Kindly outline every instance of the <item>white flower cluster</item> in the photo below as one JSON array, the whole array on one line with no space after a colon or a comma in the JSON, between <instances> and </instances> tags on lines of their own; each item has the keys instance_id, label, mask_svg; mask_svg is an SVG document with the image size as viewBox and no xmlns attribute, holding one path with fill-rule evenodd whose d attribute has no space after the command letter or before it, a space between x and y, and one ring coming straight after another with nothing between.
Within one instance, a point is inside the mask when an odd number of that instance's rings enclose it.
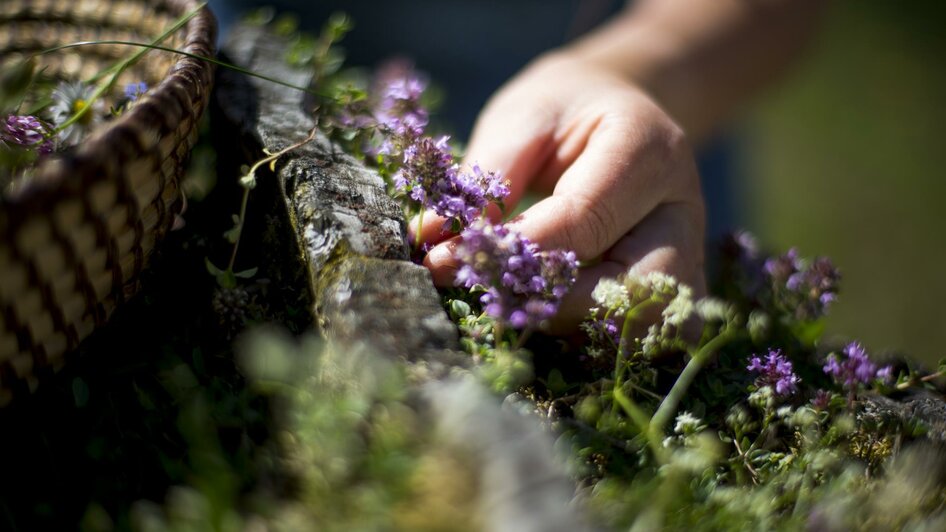
<instances>
[{"instance_id":1,"label":"white flower cluster","mask_svg":"<svg viewBox=\"0 0 946 532\"><path fill-rule=\"evenodd\" d=\"M705 322L725 322L731 318L734 310L730 304L720 299L712 297L706 297L696 302L695 310L698 316Z\"/></svg>"},{"instance_id":2,"label":"white flower cluster","mask_svg":"<svg viewBox=\"0 0 946 532\"><path fill-rule=\"evenodd\" d=\"M676 295L664 309L662 313L664 322L664 326L671 326L679 328L690 318L694 311L695 307L692 297L692 290L688 285L679 284Z\"/></svg>"},{"instance_id":3,"label":"white flower cluster","mask_svg":"<svg viewBox=\"0 0 946 532\"><path fill-rule=\"evenodd\" d=\"M674 432L681 435L686 435L693 434L702 430L702 420L687 411L683 411L677 416L675 421Z\"/></svg>"},{"instance_id":4,"label":"white flower cluster","mask_svg":"<svg viewBox=\"0 0 946 532\"><path fill-rule=\"evenodd\" d=\"M620 316L629 310L631 304L628 290L625 284L615 279L607 278L602 278L595 287L592 293L592 298L600 309L611 312L616 316Z\"/></svg>"}]
</instances>

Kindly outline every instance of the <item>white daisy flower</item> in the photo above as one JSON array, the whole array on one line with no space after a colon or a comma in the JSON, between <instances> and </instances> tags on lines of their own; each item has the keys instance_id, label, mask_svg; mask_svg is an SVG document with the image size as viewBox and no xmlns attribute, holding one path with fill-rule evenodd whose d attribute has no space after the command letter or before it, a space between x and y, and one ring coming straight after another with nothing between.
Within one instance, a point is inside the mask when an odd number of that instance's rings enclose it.
<instances>
[{"instance_id":1,"label":"white daisy flower","mask_svg":"<svg viewBox=\"0 0 946 532\"><path fill-rule=\"evenodd\" d=\"M62 81L53 91L52 96L53 102L49 109L51 120L55 127L59 127L70 119L77 113L89 106L96 88L80 82ZM67 127L58 134L58 139L61 146L72 146L77 144L91 131L102 122L102 101L92 102L93 108L88 111L78 120Z\"/></svg>"}]
</instances>

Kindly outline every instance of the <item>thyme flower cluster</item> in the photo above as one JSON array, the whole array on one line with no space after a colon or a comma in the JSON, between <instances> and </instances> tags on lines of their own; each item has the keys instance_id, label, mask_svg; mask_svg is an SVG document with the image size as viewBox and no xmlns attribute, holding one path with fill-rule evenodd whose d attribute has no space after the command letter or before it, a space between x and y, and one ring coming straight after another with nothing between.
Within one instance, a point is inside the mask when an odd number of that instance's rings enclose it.
<instances>
[{"instance_id":1,"label":"thyme flower cluster","mask_svg":"<svg viewBox=\"0 0 946 532\"><path fill-rule=\"evenodd\" d=\"M398 192L406 195L424 209L430 209L446 220L445 229L459 230L470 225L491 202L501 205L510 188L498 172L485 171L475 164L466 171L454 160L447 136L436 139L423 135L429 120L428 112L421 103L421 97L426 87L426 82L409 70L402 70L384 77L382 90L383 94L373 113L379 128L385 136L380 151L383 155L401 157L402 165L392 179Z\"/></svg>"},{"instance_id":2,"label":"thyme flower cluster","mask_svg":"<svg viewBox=\"0 0 946 532\"><path fill-rule=\"evenodd\" d=\"M461 171L460 167L454 160L448 142L448 137L444 136L435 141L429 137L422 137L406 148L403 155L403 165L393 178L396 189L424 207L431 209L439 215L447 219L446 227L456 229L468 226L481 215L490 202L499 203L509 194L508 186L497 172L485 172L476 164L469 172Z\"/></svg>"},{"instance_id":3,"label":"thyme flower cluster","mask_svg":"<svg viewBox=\"0 0 946 532\"><path fill-rule=\"evenodd\" d=\"M375 116L381 128L385 130L392 136L413 139L420 137L423 133L429 121L429 115L427 111L422 105L420 99L426 88L426 82L408 72L404 75L392 77L387 82L381 99L375 112Z\"/></svg>"},{"instance_id":4,"label":"thyme flower cluster","mask_svg":"<svg viewBox=\"0 0 946 532\"><path fill-rule=\"evenodd\" d=\"M880 368L868 358L868 354L861 344L853 341L842 350L843 357L831 353L823 367L824 372L832 377L836 383L851 391L856 390L859 385L867 385L876 379L888 383L892 378L892 366L885 366Z\"/></svg>"},{"instance_id":5,"label":"thyme flower cluster","mask_svg":"<svg viewBox=\"0 0 946 532\"><path fill-rule=\"evenodd\" d=\"M766 356L762 357L753 354L746 369L757 374L755 385L759 387L770 387L777 397L784 397L794 394L797 390L797 386L800 380L794 372L792 362L782 355L781 350L770 350Z\"/></svg>"},{"instance_id":6,"label":"thyme flower cluster","mask_svg":"<svg viewBox=\"0 0 946 532\"><path fill-rule=\"evenodd\" d=\"M487 289L480 299L487 314L508 323L515 328L537 327L555 314L563 296L574 282L577 274L577 260L574 252L558 250L540 252L537 246L521 235L507 227L479 220L462 232L462 240L455 254L462 264L457 274L456 283L469 289L480 285Z\"/></svg>"},{"instance_id":7,"label":"thyme flower cluster","mask_svg":"<svg viewBox=\"0 0 946 532\"><path fill-rule=\"evenodd\" d=\"M770 278L775 294L781 297L786 308L794 308L798 319L816 319L825 315L831 303L836 300L838 283L840 275L829 259L822 257L815 258L809 265L799 257L797 249L792 248L784 255L766 260L764 264L764 271Z\"/></svg>"}]
</instances>

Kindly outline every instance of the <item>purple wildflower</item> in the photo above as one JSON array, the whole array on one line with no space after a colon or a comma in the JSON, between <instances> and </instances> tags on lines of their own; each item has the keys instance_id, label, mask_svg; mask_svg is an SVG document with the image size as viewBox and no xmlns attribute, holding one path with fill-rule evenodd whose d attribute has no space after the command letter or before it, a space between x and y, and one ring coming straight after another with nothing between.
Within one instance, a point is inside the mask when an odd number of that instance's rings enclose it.
<instances>
[{"instance_id":1,"label":"purple wildflower","mask_svg":"<svg viewBox=\"0 0 946 532\"><path fill-rule=\"evenodd\" d=\"M391 135L410 139L414 139L422 135L428 122L428 112L420 105L420 99L426 87L426 82L421 79L411 72L404 72L402 75L385 80L381 99L375 111L375 116L379 125Z\"/></svg>"},{"instance_id":2,"label":"purple wildflower","mask_svg":"<svg viewBox=\"0 0 946 532\"><path fill-rule=\"evenodd\" d=\"M35 148L40 154L49 154L53 148L52 140L46 138L47 126L36 117L29 115L9 115L3 123L3 127L0 131L0 141L32 149Z\"/></svg>"},{"instance_id":3,"label":"purple wildflower","mask_svg":"<svg viewBox=\"0 0 946 532\"><path fill-rule=\"evenodd\" d=\"M404 152L404 161L402 167L393 177L394 184L398 191L408 194L414 200L425 205L430 205L428 198L428 193L436 183L453 179L458 171L458 166L454 161L448 142L449 137L444 136L435 141L428 136L410 145Z\"/></svg>"},{"instance_id":4,"label":"purple wildflower","mask_svg":"<svg viewBox=\"0 0 946 532\"><path fill-rule=\"evenodd\" d=\"M876 378L883 382L883 383L888 384L893 381L893 367L888 365L881 368L877 370L876 374Z\"/></svg>"},{"instance_id":5,"label":"purple wildflower","mask_svg":"<svg viewBox=\"0 0 946 532\"><path fill-rule=\"evenodd\" d=\"M818 389L815 396L811 401L813 407L818 410L826 410L829 408L831 400L833 396L831 392L823 389Z\"/></svg>"},{"instance_id":6,"label":"purple wildflower","mask_svg":"<svg viewBox=\"0 0 946 532\"><path fill-rule=\"evenodd\" d=\"M783 256L770 258L765 261L763 269L771 278L774 282L783 284L788 282L789 278L803 267L796 248L791 248Z\"/></svg>"},{"instance_id":7,"label":"purple wildflower","mask_svg":"<svg viewBox=\"0 0 946 532\"><path fill-rule=\"evenodd\" d=\"M537 246L517 233L502 225L495 225L479 220L462 232L462 239L456 253L462 265L457 274L456 284L470 288L478 284L487 288L480 300L487 314L508 323L515 328L536 327L556 314L561 299L574 282L577 271L577 263L574 253L557 250L550 252L540 252Z\"/></svg>"},{"instance_id":8,"label":"purple wildflower","mask_svg":"<svg viewBox=\"0 0 946 532\"><path fill-rule=\"evenodd\" d=\"M888 366L878 369L877 365L870 360L865 349L858 342L852 342L843 349L844 359L835 354L830 354L822 370L827 374L831 375L835 382L842 385L852 392L861 384L867 384L876 378L888 382L892 377L892 367Z\"/></svg>"},{"instance_id":9,"label":"purple wildflower","mask_svg":"<svg viewBox=\"0 0 946 532\"><path fill-rule=\"evenodd\" d=\"M573 251L569 251L558 249L542 253L542 275L546 282L549 293L557 300L563 298L575 280L577 269L577 256Z\"/></svg>"},{"instance_id":10,"label":"purple wildflower","mask_svg":"<svg viewBox=\"0 0 946 532\"><path fill-rule=\"evenodd\" d=\"M500 202L509 192L508 186L497 172L483 172L477 164L473 166L471 172L462 172L454 161L446 136L435 141L429 137L423 137L405 149L403 167L393 178L397 190L408 195L415 201L447 219L446 228L453 226L466 227L482 214L489 202Z\"/></svg>"},{"instance_id":11,"label":"purple wildflower","mask_svg":"<svg viewBox=\"0 0 946 532\"><path fill-rule=\"evenodd\" d=\"M817 319L826 314L831 303L836 300L840 275L829 259L822 257L814 259L810 265L801 260L796 249L792 248L783 256L766 260L763 268L770 280L777 299L784 308L792 309L798 319Z\"/></svg>"},{"instance_id":12,"label":"purple wildflower","mask_svg":"<svg viewBox=\"0 0 946 532\"><path fill-rule=\"evenodd\" d=\"M769 386L777 396L786 396L796 393L797 385L800 380L794 373L792 363L782 355L780 350L770 350L765 358L754 355L750 360L746 370L758 373L755 383L758 387Z\"/></svg>"},{"instance_id":13,"label":"purple wildflower","mask_svg":"<svg viewBox=\"0 0 946 532\"><path fill-rule=\"evenodd\" d=\"M598 319L593 318L585 321L581 325L581 329L587 336L589 340L587 350L589 355L595 358L601 357L603 353L614 353L620 344L621 332L616 320L614 318Z\"/></svg>"},{"instance_id":14,"label":"purple wildflower","mask_svg":"<svg viewBox=\"0 0 946 532\"><path fill-rule=\"evenodd\" d=\"M143 81L136 82L127 84L124 88L124 95L127 100L131 102L137 101L140 97L148 91L148 87L147 83Z\"/></svg>"},{"instance_id":15,"label":"purple wildflower","mask_svg":"<svg viewBox=\"0 0 946 532\"><path fill-rule=\"evenodd\" d=\"M504 180L499 172L493 171L487 172L482 170L478 164L474 163L471 168L471 178L483 192L483 196L489 201L496 203L502 202L510 193L509 185L508 181Z\"/></svg>"}]
</instances>

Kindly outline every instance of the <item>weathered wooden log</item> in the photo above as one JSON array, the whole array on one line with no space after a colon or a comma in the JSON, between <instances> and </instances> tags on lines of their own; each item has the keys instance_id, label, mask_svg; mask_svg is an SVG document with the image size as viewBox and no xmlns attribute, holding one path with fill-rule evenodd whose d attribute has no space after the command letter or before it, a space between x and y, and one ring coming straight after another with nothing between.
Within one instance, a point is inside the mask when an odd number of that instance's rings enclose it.
<instances>
[{"instance_id":1,"label":"weathered wooden log","mask_svg":"<svg viewBox=\"0 0 946 532\"><path fill-rule=\"evenodd\" d=\"M459 353L457 331L443 310L427 270L410 262L405 238L406 224L400 207L387 195L382 177L341 151L320 134L316 140L284 156L277 164L275 184L304 261L314 304L313 313L326 336L344 341L366 341L380 354L428 364L434 375L445 375L451 368L468 366L469 358ZM224 74L216 100L228 124L239 129L245 150L263 156L262 148L276 151L304 139L315 124L313 114L305 109L305 92L230 72ZM300 86L308 86L312 72L292 67L282 59L286 44L258 27L244 26L235 30L224 50L230 59L259 73Z\"/></svg>"},{"instance_id":2,"label":"weathered wooden log","mask_svg":"<svg viewBox=\"0 0 946 532\"><path fill-rule=\"evenodd\" d=\"M539 428L538 421L506 409L468 373L471 358L459 351L457 330L442 308L428 270L409 261L405 221L400 207L386 194L384 182L378 174L336 148L321 134L315 141L283 157L277 165L274 179L291 238L298 244L312 296L313 315L325 336L335 340L366 343L373 352L410 364L414 375L421 375L416 390L419 411L441 430L443 442L472 456L479 468L479 504L486 527L491 530L528 531L585 530L590 528L580 510L571 501L575 488L553 455L551 438ZM313 115L305 110L303 92L225 71L220 74L216 102L225 123L214 127L237 129L243 149L259 159L264 148L272 152L304 139L314 125ZM229 60L262 74L304 87L310 82L311 72L290 67L282 58L288 44L260 27L237 26L222 49Z\"/></svg>"}]
</instances>

